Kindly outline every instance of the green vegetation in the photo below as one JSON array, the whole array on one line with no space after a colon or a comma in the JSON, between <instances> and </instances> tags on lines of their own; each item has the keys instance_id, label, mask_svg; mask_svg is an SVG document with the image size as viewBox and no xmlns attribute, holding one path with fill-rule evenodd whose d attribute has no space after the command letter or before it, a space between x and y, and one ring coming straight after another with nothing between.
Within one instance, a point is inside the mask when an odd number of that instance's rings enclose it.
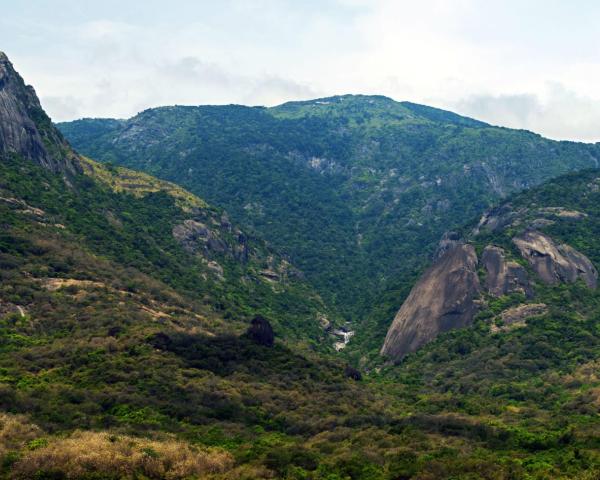
<instances>
[{"instance_id":1,"label":"green vegetation","mask_svg":"<svg viewBox=\"0 0 600 480\"><path fill-rule=\"evenodd\" d=\"M92 176L71 176L67 181L16 157L0 162L0 213L4 227L0 240L0 407L5 413L0 420L1 475L7 478L194 478L381 479L592 479L600 467L599 422L600 294L579 284L536 288L536 299L550 306L547 314L528 320L524 327L494 334L489 327L500 311L524 300L518 296L492 301L473 328L447 333L397 366L379 365L357 381L345 377L342 359L300 347L308 342L318 345L320 327L310 334L319 302L301 281L274 288L255 274L270 253L256 240L254 257L245 265L217 251L192 256L173 237L171 228L191 214L177 204L188 196L141 176L133 187L123 188L120 180L134 174L117 168L97 166ZM600 218L596 171L584 175L566 177L514 198L513 205L562 206L588 214L583 219L559 218L547 228L597 261L599 248L586 239ZM251 315L262 313L274 322L278 339L273 348L258 346L242 334ZM211 274L203 259L219 260L229 281L223 284ZM196 200L204 216L219 222L221 213ZM509 230L480 239L505 244Z\"/></svg>"},{"instance_id":2,"label":"green vegetation","mask_svg":"<svg viewBox=\"0 0 600 480\"><path fill-rule=\"evenodd\" d=\"M444 231L458 228L504 196L570 171L597 165L598 146L548 140L530 132L498 128L442 110L381 97L348 95L303 102L293 102L269 109L238 106L168 107L147 110L126 121L90 119L58 125L77 149L97 160L128 166L173 181L212 203L225 207L235 221L271 244L276 251L286 254L294 265L301 269L329 307L351 322L357 334L348 347L357 358L366 353L375 357L392 318Z\"/></svg>"},{"instance_id":3,"label":"green vegetation","mask_svg":"<svg viewBox=\"0 0 600 480\"><path fill-rule=\"evenodd\" d=\"M77 158L33 98L27 108L55 160L54 173L13 154L0 160L0 478L50 480L184 479L403 480L496 480L597 479L600 468L600 293L581 284L534 285L535 296L486 297L473 327L445 334L395 366L376 355L389 322L443 230L456 227L469 236L474 224L465 223L498 198L573 169L595 165L596 146L548 141L530 133L496 128L448 112L380 97L345 96L283 105L272 109L237 107L172 107L149 110L128 121L88 120L61 126L80 148L105 162L81 159L82 171L67 166L62 157ZM511 259L518 259L510 238L527 223L543 218L540 228L600 263L600 172L591 171L559 178L510 199L515 216L506 228L471 237L478 252L489 243L503 246ZM334 355L324 324L339 325L345 316L361 328L347 353ZM276 335L274 345L244 332L256 314L271 321ZM503 324L507 309L529 303L544 306L518 324ZM126 164L178 182L171 184L117 165ZM233 220L210 203L227 206ZM185 185L209 203L184 190Z\"/></svg>"},{"instance_id":4,"label":"green vegetation","mask_svg":"<svg viewBox=\"0 0 600 480\"><path fill-rule=\"evenodd\" d=\"M76 175L69 179L70 186L65 186L61 178L18 158L11 158L0 163L0 176L3 186L0 207L4 221L11 229L5 230L0 238L0 251L11 256L9 261L13 272L24 268L20 262L40 257L35 265L27 267L35 278L54 277L86 280L95 274L72 271L72 260L67 253L55 266L43 253L51 238L71 244L71 251L79 245L93 257L149 275L178 292L189 296L206 305L206 309L219 312L222 317L246 321L258 313L274 318L280 333L290 339L318 344L323 333L316 316L328 313L317 295L301 280L283 278L276 283L267 281L260 272L281 261L261 242L252 238L248 240L248 261L234 257L239 244L236 230L222 220L222 212L207 206L203 201L172 185L118 168L113 172L88 160L85 164L91 176ZM215 249L200 247L197 253L191 254L173 237L173 227L190 218L206 223L217 242ZM216 262L223 270L221 279L211 266ZM120 280L128 291L136 287L128 285L127 275ZM31 300L13 294L12 303ZM44 246L32 245L32 238L38 239Z\"/></svg>"}]
</instances>

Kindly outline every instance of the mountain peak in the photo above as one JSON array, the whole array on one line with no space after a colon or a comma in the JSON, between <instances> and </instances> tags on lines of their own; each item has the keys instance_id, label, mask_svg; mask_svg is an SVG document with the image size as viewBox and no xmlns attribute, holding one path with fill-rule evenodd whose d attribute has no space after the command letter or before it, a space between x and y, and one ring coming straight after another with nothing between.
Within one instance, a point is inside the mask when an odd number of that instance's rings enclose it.
<instances>
[{"instance_id":1,"label":"mountain peak","mask_svg":"<svg viewBox=\"0 0 600 480\"><path fill-rule=\"evenodd\" d=\"M16 154L35 162L54 172L76 171L80 170L78 158L61 134L53 125L50 119L42 108L33 87L27 85L15 69L7 56L4 52L0 52L0 157L9 154Z\"/></svg>"},{"instance_id":2,"label":"mountain peak","mask_svg":"<svg viewBox=\"0 0 600 480\"><path fill-rule=\"evenodd\" d=\"M301 101L291 101L268 109L274 116L291 118L314 117L342 117L346 119L353 119L362 125L379 126L383 121L387 124L394 123L419 123L428 122L440 124L477 128L490 126L483 122L456 114L449 111L405 101L400 102L383 95L351 94L346 94Z\"/></svg>"}]
</instances>

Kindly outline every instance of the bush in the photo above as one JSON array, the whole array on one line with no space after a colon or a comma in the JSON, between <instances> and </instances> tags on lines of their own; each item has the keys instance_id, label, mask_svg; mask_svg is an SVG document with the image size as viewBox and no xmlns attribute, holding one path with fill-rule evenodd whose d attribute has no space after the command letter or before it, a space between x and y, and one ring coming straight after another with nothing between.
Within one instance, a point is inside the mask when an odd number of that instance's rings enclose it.
<instances>
[{"instance_id":1,"label":"bush","mask_svg":"<svg viewBox=\"0 0 600 480\"><path fill-rule=\"evenodd\" d=\"M173 480L216 473L223 473L233 468L233 460L230 454L216 449L196 449L185 443L174 440L163 441L142 439L126 436L116 436L105 433L77 431L67 438L56 440L46 446L41 446L24 454L13 466L11 473L12 479L55 478L75 479L84 478L134 478L142 474L144 478Z\"/></svg>"}]
</instances>

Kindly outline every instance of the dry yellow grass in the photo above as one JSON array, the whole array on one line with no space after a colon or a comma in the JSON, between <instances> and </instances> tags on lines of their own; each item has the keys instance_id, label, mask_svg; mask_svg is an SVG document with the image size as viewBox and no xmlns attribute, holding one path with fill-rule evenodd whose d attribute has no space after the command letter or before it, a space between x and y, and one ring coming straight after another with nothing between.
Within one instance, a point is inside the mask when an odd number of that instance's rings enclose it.
<instances>
[{"instance_id":1,"label":"dry yellow grass","mask_svg":"<svg viewBox=\"0 0 600 480\"><path fill-rule=\"evenodd\" d=\"M81 162L86 174L109 186L114 192L127 192L139 197L144 196L151 192L163 191L175 198L179 207L186 211L195 208L206 208L207 204L202 200L174 183L157 179L149 175L122 167L116 167L110 168L103 164L85 157L81 157Z\"/></svg>"},{"instance_id":2,"label":"dry yellow grass","mask_svg":"<svg viewBox=\"0 0 600 480\"><path fill-rule=\"evenodd\" d=\"M172 439L162 441L142 439L126 436L117 436L106 433L77 431L67 438L51 441L48 445L25 453L13 467L11 477L15 479L31 479L39 471L60 472L68 479L76 479L86 475L94 474L100 478L105 475L109 478L137 478L140 474L150 479L161 479L172 480L190 478L202 478L212 474L225 473L233 468L233 458L229 453L215 449L203 449L195 448L186 443Z\"/></svg>"},{"instance_id":3,"label":"dry yellow grass","mask_svg":"<svg viewBox=\"0 0 600 480\"><path fill-rule=\"evenodd\" d=\"M4 456L8 451L21 449L30 441L41 436L43 433L39 427L29 422L25 416L0 413L0 457Z\"/></svg>"}]
</instances>

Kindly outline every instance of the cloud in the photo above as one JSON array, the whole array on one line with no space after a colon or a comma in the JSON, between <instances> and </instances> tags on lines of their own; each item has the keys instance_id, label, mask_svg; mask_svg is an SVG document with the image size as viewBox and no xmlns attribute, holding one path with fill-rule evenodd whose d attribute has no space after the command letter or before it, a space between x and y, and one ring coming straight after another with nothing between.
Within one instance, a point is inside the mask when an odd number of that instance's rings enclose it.
<instances>
[{"instance_id":1,"label":"cloud","mask_svg":"<svg viewBox=\"0 0 600 480\"><path fill-rule=\"evenodd\" d=\"M461 114L474 117L490 123L515 128L522 128L534 131L555 139L576 139L592 142L600 141L600 101L589 97L580 95L558 83L552 83L547 85L544 92L540 95L533 94L495 95L478 95L470 96L456 103L453 108Z\"/></svg>"},{"instance_id":2,"label":"cloud","mask_svg":"<svg viewBox=\"0 0 600 480\"><path fill-rule=\"evenodd\" d=\"M43 96L40 100L44 108L48 112L53 112L55 118L63 118L67 119L78 118L82 107L81 102L73 96L66 96L62 97L54 96Z\"/></svg>"},{"instance_id":3,"label":"cloud","mask_svg":"<svg viewBox=\"0 0 600 480\"><path fill-rule=\"evenodd\" d=\"M29 82L34 84L55 121L85 116L128 117L148 107L172 104L273 104L319 96L350 93L378 94L455 110L496 123L518 128L528 128L553 138L600 140L598 113L600 74L599 30L600 4L587 0L543 0L492 2L469 0L311 0L207 1L171 0L167 10L163 0L91 2L83 7L74 0L57 0L26 10L15 1L6 6L0 19L0 42Z\"/></svg>"}]
</instances>

